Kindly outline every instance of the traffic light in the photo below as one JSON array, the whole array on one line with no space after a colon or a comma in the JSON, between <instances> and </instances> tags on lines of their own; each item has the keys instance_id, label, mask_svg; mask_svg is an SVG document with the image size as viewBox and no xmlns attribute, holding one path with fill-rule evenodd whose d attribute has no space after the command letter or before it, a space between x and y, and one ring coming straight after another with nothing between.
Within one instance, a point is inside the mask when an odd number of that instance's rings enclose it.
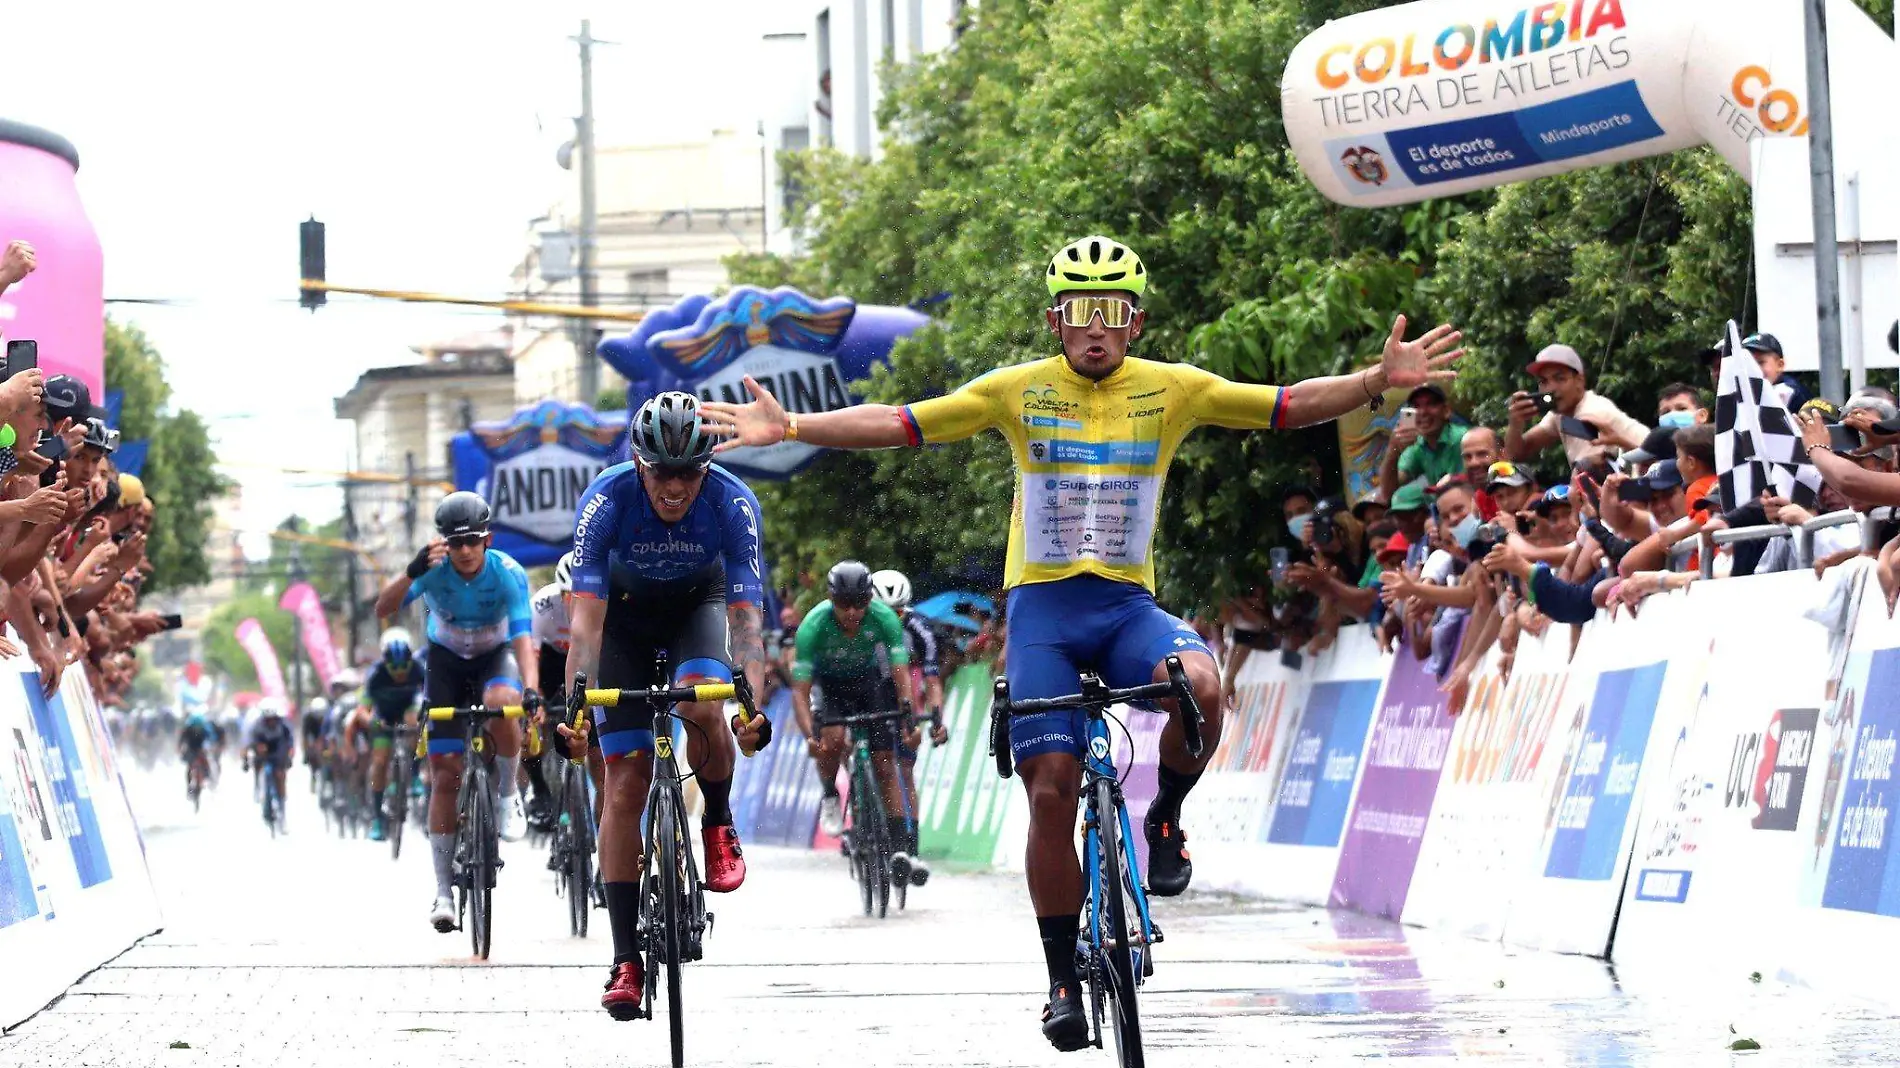
<instances>
[{"instance_id":1,"label":"traffic light","mask_svg":"<svg viewBox=\"0 0 1900 1068\"><path fill-rule=\"evenodd\" d=\"M324 224L312 218L300 223L300 280L304 282L326 282L325 253L325 231ZM307 286L300 286L300 305L304 308L313 310L325 304L327 299L327 291Z\"/></svg>"}]
</instances>

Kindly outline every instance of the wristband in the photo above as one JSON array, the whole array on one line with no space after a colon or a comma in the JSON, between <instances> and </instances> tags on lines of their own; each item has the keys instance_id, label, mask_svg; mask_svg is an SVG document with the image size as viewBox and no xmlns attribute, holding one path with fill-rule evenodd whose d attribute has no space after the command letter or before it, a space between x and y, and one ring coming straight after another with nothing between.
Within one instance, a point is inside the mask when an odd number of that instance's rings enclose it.
<instances>
[{"instance_id":1,"label":"wristband","mask_svg":"<svg viewBox=\"0 0 1900 1068\"><path fill-rule=\"evenodd\" d=\"M796 414L787 414L787 421L783 436L783 440L788 441L796 441L798 438L798 422Z\"/></svg>"}]
</instances>

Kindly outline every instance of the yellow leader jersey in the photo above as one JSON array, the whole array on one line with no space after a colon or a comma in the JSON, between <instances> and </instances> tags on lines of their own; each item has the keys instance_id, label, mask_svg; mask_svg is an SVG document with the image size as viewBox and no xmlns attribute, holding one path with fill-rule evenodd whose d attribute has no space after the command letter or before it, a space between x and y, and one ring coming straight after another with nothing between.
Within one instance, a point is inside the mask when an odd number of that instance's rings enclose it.
<instances>
[{"instance_id":1,"label":"yellow leader jersey","mask_svg":"<svg viewBox=\"0 0 1900 1068\"><path fill-rule=\"evenodd\" d=\"M1011 445L1019 478L1013 506L1005 585L1048 582L1088 573L1154 588L1151 545L1167 469L1180 442L1197 425L1214 425L1246 430L1281 427L1288 393L1280 387L1235 383L1196 367L1128 357L1115 372L1099 382L1077 374L1062 356L990 371L949 394L901 409L912 445L963 440L991 427L1001 432Z\"/></svg>"}]
</instances>

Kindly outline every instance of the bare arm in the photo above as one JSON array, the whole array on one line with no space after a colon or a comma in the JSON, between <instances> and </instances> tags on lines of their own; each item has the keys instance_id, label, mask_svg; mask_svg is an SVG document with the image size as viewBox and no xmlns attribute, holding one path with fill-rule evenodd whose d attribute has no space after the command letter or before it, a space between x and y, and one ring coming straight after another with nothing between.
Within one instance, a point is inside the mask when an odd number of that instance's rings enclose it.
<instances>
[{"instance_id":1,"label":"bare arm","mask_svg":"<svg viewBox=\"0 0 1900 1068\"><path fill-rule=\"evenodd\" d=\"M538 646L531 635L521 635L511 639L511 644L517 664L522 674L524 692L539 679Z\"/></svg>"},{"instance_id":2,"label":"bare arm","mask_svg":"<svg viewBox=\"0 0 1900 1068\"><path fill-rule=\"evenodd\" d=\"M570 641L564 678L570 685L577 674L584 675L590 686L598 687L599 660L607 603L604 599L577 593L570 603Z\"/></svg>"},{"instance_id":3,"label":"bare arm","mask_svg":"<svg viewBox=\"0 0 1900 1068\"><path fill-rule=\"evenodd\" d=\"M814 737L811 695L813 684L810 680L794 681L792 688L792 694L795 719L802 734L808 739Z\"/></svg>"},{"instance_id":4,"label":"bare arm","mask_svg":"<svg viewBox=\"0 0 1900 1068\"><path fill-rule=\"evenodd\" d=\"M379 592L373 609L378 619L387 619L395 616L402 608L404 599L413 581L405 573L399 573Z\"/></svg>"},{"instance_id":5,"label":"bare arm","mask_svg":"<svg viewBox=\"0 0 1900 1068\"><path fill-rule=\"evenodd\" d=\"M910 442L901 410L891 405L861 404L834 411L796 416L795 440L825 447L859 449L900 447ZM754 400L746 405L707 401L700 407L714 432L727 437L716 449L721 452L743 446L764 446L791 439L793 417L787 413L774 395L748 375L743 382Z\"/></svg>"},{"instance_id":6,"label":"bare arm","mask_svg":"<svg viewBox=\"0 0 1900 1068\"><path fill-rule=\"evenodd\" d=\"M1398 315L1385 342L1380 365L1349 375L1308 379L1289 388L1285 403L1283 426L1300 427L1332 421L1381 397L1388 388L1414 388L1429 381L1447 382L1456 377L1449 365L1464 354L1457 346L1463 335L1447 324L1432 328L1415 341L1405 342L1406 316Z\"/></svg>"},{"instance_id":7,"label":"bare arm","mask_svg":"<svg viewBox=\"0 0 1900 1068\"><path fill-rule=\"evenodd\" d=\"M738 602L728 605L729 648L734 667L742 672L755 695L763 693L767 660L763 640L763 615L761 606L750 602Z\"/></svg>"}]
</instances>

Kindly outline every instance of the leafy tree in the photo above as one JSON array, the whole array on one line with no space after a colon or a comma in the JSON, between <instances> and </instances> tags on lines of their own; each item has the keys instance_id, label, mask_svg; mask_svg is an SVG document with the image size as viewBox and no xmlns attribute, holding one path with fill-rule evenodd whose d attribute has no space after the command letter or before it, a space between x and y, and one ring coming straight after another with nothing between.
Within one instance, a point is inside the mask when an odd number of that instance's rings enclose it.
<instances>
[{"instance_id":1,"label":"leafy tree","mask_svg":"<svg viewBox=\"0 0 1900 1068\"><path fill-rule=\"evenodd\" d=\"M148 589L155 592L209 582L210 566L205 554L212 520L212 502L228 488L228 482L215 469L216 459L204 421L191 409L169 410L171 389L165 378L163 359L138 327L107 320L105 328L105 375L109 388L125 390L119 428L125 441L149 440L151 444L141 478L157 505L147 553L156 568Z\"/></svg>"},{"instance_id":2,"label":"leafy tree","mask_svg":"<svg viewBox=\"0 0 1900 1068\"><path fill-rule=\"evenodd\" d=\"M239 595L214 610L209 617L202 635L205 660L210 667L227 675L238 689L254 689L258 683L255 667L249 655L234 636L237 625L247 618L256 617L262 625L278 658L281 670L288 672L293 644L294 625L292 616L278 608L275 594L260 592L252 592Z\"/></svg>"},{"instance_id":3,"label":"leafy tree","mask_svg":"<svg viewBox=\"0 0 1900 1068\"><path fill-rule=\"evenodd\" d=\"M820 150L786 156L785 167L804 192L805 257L740 256L729 263L734 280L898 305L946 292L937 328L905 340L866 390L870 401L902 402L940 394L989 369L1054 353L1041 317L1045 256L1080 233L1108 232L1136 248L1150 267L1149 326L1135 353L1189 361L1242 381L1284 381L1345 371L1374 357L1396 311L1421 324L1447 317L1465 326L1473 353L1462 393L1493 423L1530 352L1559 336L1602 364L1596 384L1632 411L1645 414L1661 381L1693 374L1690 356L1741 303L1749 250L1747 190L1710 152L1686 153L1459 198L1380 210L1346 209L1321 198L1289 155L1275 83L1293 46L1322 21L1381 5L1377 0L987 0L956 47L895 71L879 117L890 136L876 162ZM768 539L781 575L816 574L842 554L905 568L924 586L997 579L1015 484L1006 446L991 434L974 442L918 452L831 454L795 480L762 491ZM1155 543L1162 597L1177 609L1205 603L1264 572L1268 547L1285 539L1273 494L1315 456L1337 486L1337 433L1324 427L1277 435L1204 430L1186 441L1172 469Z\"/></svg>"}]
</instances>

